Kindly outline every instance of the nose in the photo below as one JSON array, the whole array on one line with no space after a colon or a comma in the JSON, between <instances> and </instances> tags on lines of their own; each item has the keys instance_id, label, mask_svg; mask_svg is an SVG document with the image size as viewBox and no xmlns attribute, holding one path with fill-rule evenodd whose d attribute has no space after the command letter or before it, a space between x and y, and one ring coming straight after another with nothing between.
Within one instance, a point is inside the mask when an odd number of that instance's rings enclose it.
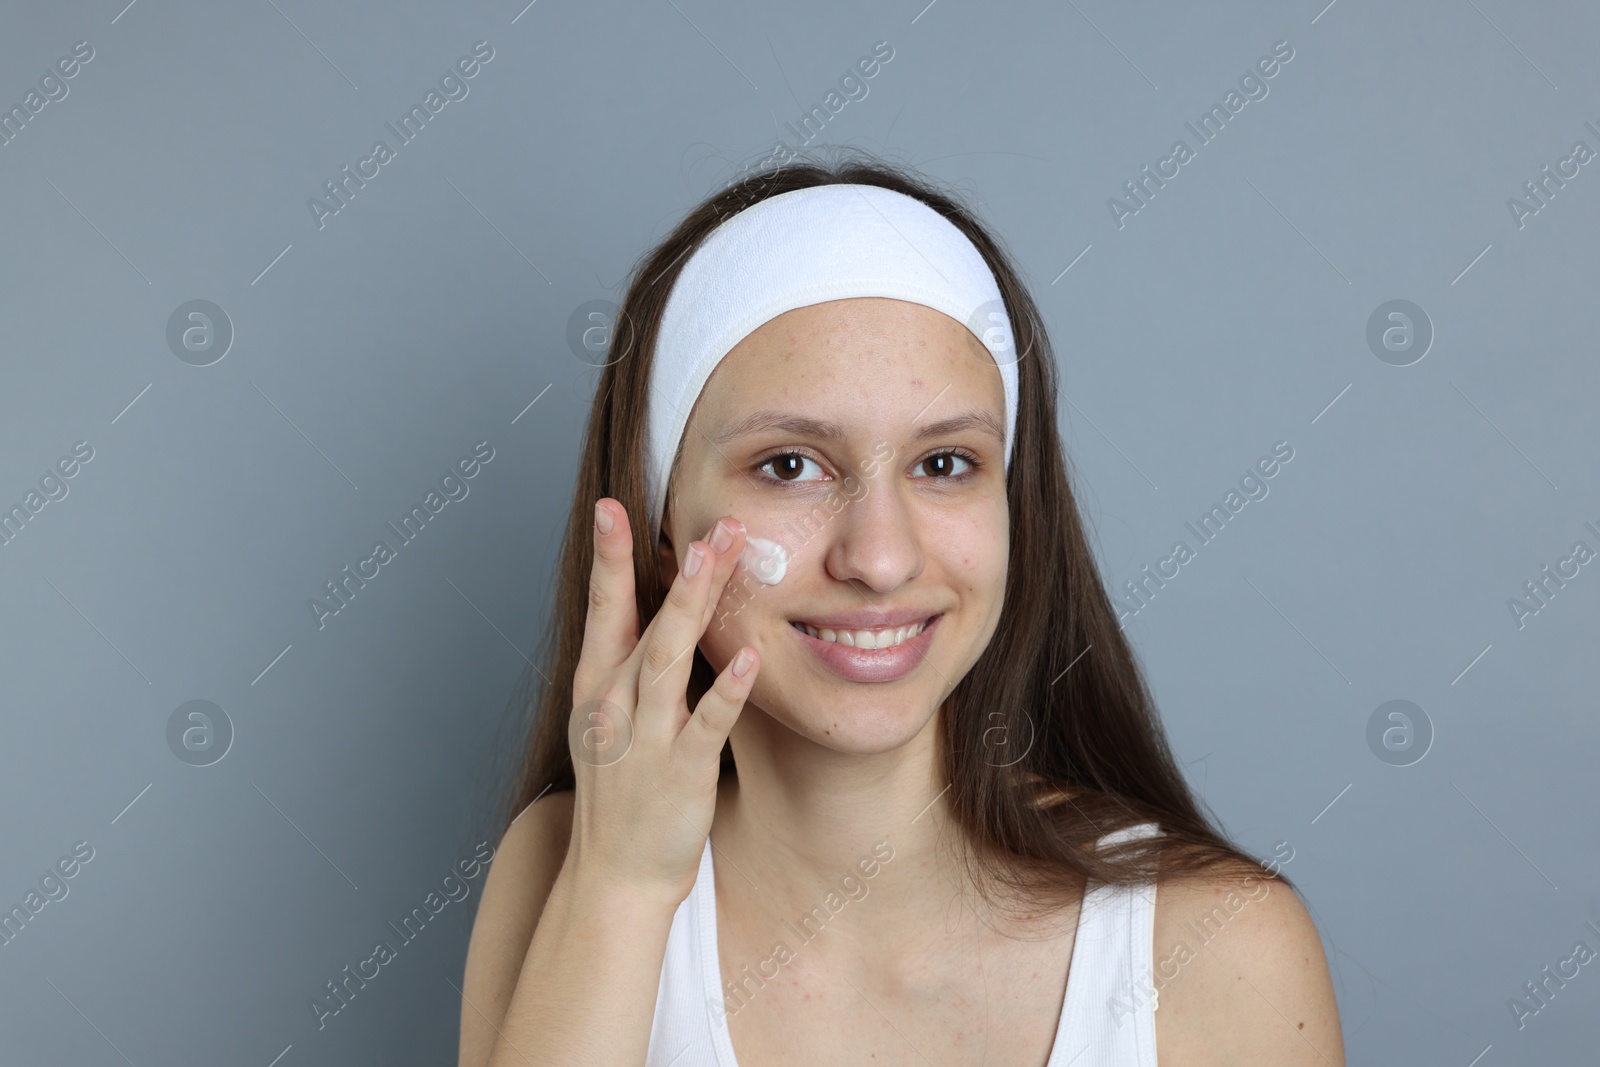
<instances>
[{"instance_id":1,"label":"nose","mask_svg":"<svg viewBox=\"0 0 1600 1067\"><path fill-rule=\"evenodd\" d=\"M925 564L911 492L886 471L859 483L863 487L845 498L844 505L836 515L824 562L829 575L840 581L856 581L879 593L889 593L920 574Z\"/></svg>"}]
</instances>

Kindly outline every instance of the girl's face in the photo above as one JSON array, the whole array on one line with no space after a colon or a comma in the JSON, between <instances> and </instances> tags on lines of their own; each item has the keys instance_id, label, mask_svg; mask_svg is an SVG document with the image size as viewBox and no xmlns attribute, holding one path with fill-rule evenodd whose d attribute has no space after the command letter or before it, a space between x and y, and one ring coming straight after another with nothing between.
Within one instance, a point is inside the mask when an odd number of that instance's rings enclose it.
<instances>
[{"instance_id":1,"label":"girl's face","mask_svg":"<svg viewBox=\"0 0 1600 1067\"><path fill-rule=\"evenodd\" d=\"M838 750L867 753L899 748L919 732L987 645L1000 617L1008 560L1009 526L1004 467L1005 395L995 359L962 323L923 305L887 298L854 298L798 308L770 320L739 343L716 367L690 416L660 555L664 589L680 569L682 550L725 514L744 522L748 536L779 543L788 554L781 581L767 585L775 571L736 567L699 648L719 672L745 643L759 649L762 666L749 701L806 738Z\"/></svg>"}]
</instances>

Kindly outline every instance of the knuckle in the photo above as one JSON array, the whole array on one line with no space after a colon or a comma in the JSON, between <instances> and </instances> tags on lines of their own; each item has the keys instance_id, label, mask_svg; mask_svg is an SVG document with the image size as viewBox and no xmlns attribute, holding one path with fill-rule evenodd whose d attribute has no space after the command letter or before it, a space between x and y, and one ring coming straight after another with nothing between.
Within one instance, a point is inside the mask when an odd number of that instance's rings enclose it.
<instances>
[{"instance_id":1,"label":"knuckle","mask_svg":"<svg viewBox=\"0 0 1600 1067\"><path fill-rule=\"evenodd\" d=\"M742 692L742 680L723 675L719 677L712 687L714 715L719 715L722 710L741 707L746 699Z\"/></svg>"},{"instance_id":2,"label":"knuckle","mask_svg":"<svg viewBox=\"0 0 1600 1067\"><path fill-rule=\"evenodd\" d=\"M631 546L614 544L603 541L595 546L591 569L591 573L606 574L614 573L620 566L625 565L631 554Z\"/></svg>"},{"instance_id":3,"label":"knuckle","mask_svg":"<svg viewBox=\"0 0 1600 1067\"><path fill-rule=\"evenodd\" d=\"M609 561L615 557L618 549L616 542L621 539L602 536L597 536L590 541L594 546L594 553L596 561ZM593 527L590 532L594 532Z\"/></svg>"},{"instance_id":4,"label":"knuckle","mask_svg":"<svg viewBox=\"0 0 1600 1067\"><path fill-rule=\"evenodd\" d=\"M674 659L669 650L657 639L651 642L643 657L643 668L652 676L661 674Z\"/></svg>"},{"instance_id":5,"label":"knuckle","mask_svg":"<svg viewBox=\"0 0 1600 1067\"><path fill-rule=\"evenodd\" d=\"M725 704L719 701L703 701L697 706L691 720L691 725L708 735L715 736L721 733L724 724Z\"/></svg>"},{"instance_id":6,"label":"knuckle","mask_svg":"<svg viewBox=\"0 0 1600 1067\"><path fill-rule=\"evenodd\" d=\"M668 595L668 601L674 608L683 609L689 608L696 598L694 589L689 582L680 575L679 579L673 583Z\"/></svg>"}]
</instances>

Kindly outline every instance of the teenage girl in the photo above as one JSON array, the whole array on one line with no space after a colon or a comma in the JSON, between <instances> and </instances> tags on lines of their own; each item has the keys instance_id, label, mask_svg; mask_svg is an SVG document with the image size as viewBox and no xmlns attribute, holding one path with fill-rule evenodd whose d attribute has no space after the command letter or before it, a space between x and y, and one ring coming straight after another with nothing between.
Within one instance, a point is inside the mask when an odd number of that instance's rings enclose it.
<instances>
[{"instance_id":1,"label":"teenage girl","mask_svg":"<svg viewBox=\"0 0 1600 1067\"><path fill-rule=\"evenodd\" d=\"M464 973L460 1053L462 1067L760 1067L865 1064L1115 1067L1343 1067L1339 1017L1319 935L1288 879L1231 844L1202 812L1179 769L1091 554L1057 434L1057 368L1040 314L1002 247L955 197L870 158L832 167L807 162L749 178L704 201L633 272L584 437L527 751L474 926Z\"/></svg>"}]
</instances>

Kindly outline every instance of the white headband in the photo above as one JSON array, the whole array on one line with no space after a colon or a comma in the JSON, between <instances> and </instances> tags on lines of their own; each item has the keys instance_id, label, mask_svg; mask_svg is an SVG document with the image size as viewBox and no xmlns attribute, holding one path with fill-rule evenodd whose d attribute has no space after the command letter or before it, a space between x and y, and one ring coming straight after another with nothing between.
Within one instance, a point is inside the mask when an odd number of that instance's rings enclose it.
<instances>
[{"instance_id":1,"label":"white headband","mask_svg":"<svg viewBox=\"0 0 1600 1067\"><path fill-rule=\"evenodd\" d=\"M1018 385L1012 332L1000 290L985 260L968 238L944 216L914 197L874 185L830 184L791 191L761 200L718 225L701 243L683 267L668 298L655 344L646 444L646 499L653 546L660 531L670 468L695 402L718 362L745 337L771 319L790 310L839 299L863 297L893 298L928 306L966 325L993 355L1000 370L1006 398L1005 461L1009 469L1016 418Z\"/></svg>"}]
</instances>

